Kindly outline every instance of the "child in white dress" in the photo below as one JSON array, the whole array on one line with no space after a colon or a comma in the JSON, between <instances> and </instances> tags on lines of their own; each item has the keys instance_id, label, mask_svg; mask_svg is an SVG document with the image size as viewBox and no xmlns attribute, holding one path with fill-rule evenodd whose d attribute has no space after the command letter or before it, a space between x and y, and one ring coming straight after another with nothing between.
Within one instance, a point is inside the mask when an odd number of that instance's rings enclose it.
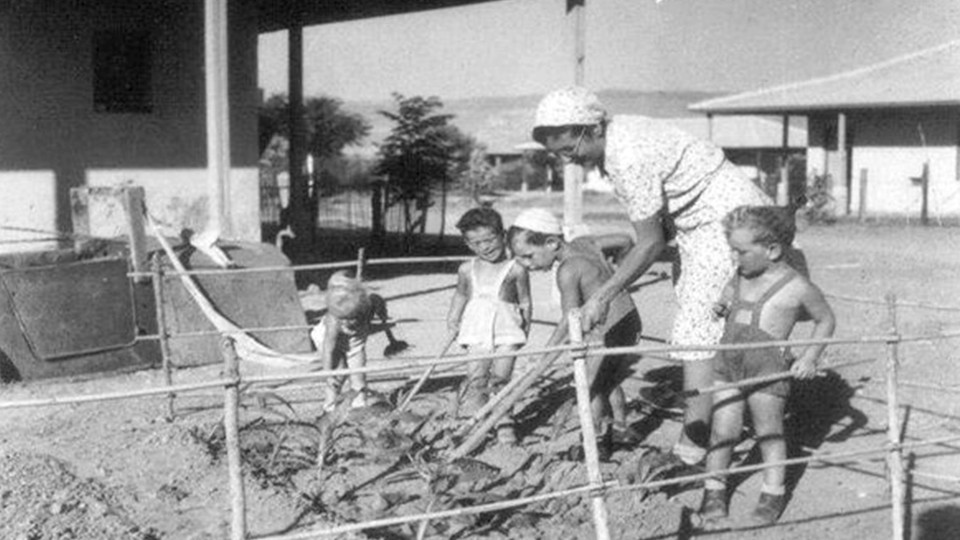
<instances>
[{"instance_id":1,"label":"child in white dress","mask_svg":"<svg viewBox=\"0 0 960 540\"><path fill-rule=\"evenodd\" d=\"M463 263L458 270L458 281L447 317L448 329L456 338L458 344L474 354L517 350L525 344L532 313L528 272L508 255L506 248L502 218L493 208L481 207L467 211L457 223L466 244L476 257ZM488 397L504 386L512 376L515 356L505 356L496 359L471 363L469 371L461 392L460 414L471 415L486 403ZM511 419L498 426L498 440L509 445L517 441Z\"/></svg>"}]
</instances>

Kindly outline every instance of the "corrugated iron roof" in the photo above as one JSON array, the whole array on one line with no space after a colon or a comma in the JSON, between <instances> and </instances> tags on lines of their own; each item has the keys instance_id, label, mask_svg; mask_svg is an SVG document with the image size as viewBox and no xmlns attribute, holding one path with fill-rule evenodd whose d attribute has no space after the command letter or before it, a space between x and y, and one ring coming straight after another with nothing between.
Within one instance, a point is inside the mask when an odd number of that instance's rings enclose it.
<instances>
[{"instance_id":1,"label":"corrugated iron roof","mask_svg":"<svg viewBox=\"0 0 960 540\"><path fill-rule=\"evenodd\" d=\"M901 56L879 63L824 77L697 102L688 108L693 111L722 114L753 114L806 113L821 110L868 108L950 106L960 105L960 39L927 49Z\"/></svg>"}]
</instances>

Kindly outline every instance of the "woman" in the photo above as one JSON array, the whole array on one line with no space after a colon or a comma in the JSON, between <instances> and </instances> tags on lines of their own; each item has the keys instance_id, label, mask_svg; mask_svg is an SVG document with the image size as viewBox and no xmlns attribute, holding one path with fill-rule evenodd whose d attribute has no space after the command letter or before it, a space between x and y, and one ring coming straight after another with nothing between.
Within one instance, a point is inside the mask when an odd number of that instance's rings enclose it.
<instances>
[{"instance_id":1,"label":"woman","mask_svg":"<svg viewBox=\"0 0 960 540\"><path fill-rule=\"evenodd\" d=\"M771 200L723 156L723 150L660 121L640 116L609 116L595 94L581 87L567 87L547 94L537 107L533 138L559 157L589 168L596 167L613 185L617 196L626 209L638 239L612 276L582 307L585 330L603 321L611 299L645 272L657 259L669 238L675 236L679 253L679 275L674 277L679 307L673 326L672 340L675 345L707 346L719 343L724 323L713 315L712 306L735 270L721 221L730 210L740 205L771 205ZM689 465L702 461L709 441L712 398L709 394L687 400L682 436L673 449L677 456ZM691 350L674 353L683 363L684 389L702 388L712 385L711 350Z\"/></svg>"}]
</instances>

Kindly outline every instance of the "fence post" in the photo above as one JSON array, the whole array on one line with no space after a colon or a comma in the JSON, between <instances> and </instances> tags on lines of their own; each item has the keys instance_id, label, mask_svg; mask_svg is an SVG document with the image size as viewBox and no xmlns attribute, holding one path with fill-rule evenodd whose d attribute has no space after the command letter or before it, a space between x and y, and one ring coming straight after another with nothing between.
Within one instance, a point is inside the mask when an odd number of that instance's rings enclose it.
<instances>
[{"instance_id":1,"label":"fence post","mask_svg":"<svg viewBox=\"0 0 960 540\"><path fill-rule=\"evenodd\" d=\"M152 282L154 295L157 330L161 352L162 365L166 386L173 386L170 345L164 305L164 278L160 253L156 253L152 259ZM167 410L166 421L172 421L175 417L175 393L171 392L167 396Z\"/></svg>"},{"instance_id":2,"label":"fence post","mask_svg":"<svg viewBox=\"0 0 960 540\"><path fill-rule=\"evenodd\" d=\"M860 171L858 210L858 220L862 222L866 219L867 211L868 181L868 169L862 168Z\"/></svg>"},{"instance_id":3,"label":"fence post","mask_svg":"<svg viewBox=\"0 0 960 540\"><path fill-rule=\"evenodd\" d=\"M225 386L224 422L231 503L231 540L244 540L246 535L245 497L242 470L239 435L239 389L240 379L238 357L231 338L224 336L220 341L221 351L224 361L224 375L229 381Z\"/></svg>"},{"instance_id":4,"label":"fence post","mask_svg":"<svg viewBox=\"0 0 960 540\"><path fill-rule=\"evenodd\" d=\"M119 189L119 196L126 215L126 220L129 245L129 257L134 272L142 272L146 270L147 262L146 236L144 224L144 202L145 196L143 187L137 186L130 186ZM146 276L139 276L133 279L137 282L146 282Z\"/></svg>"},{"instance_id":5,"label":"fence post","mask_svg":"<svg viewBox=\"0 0 960 540\"><path fill-rule=\"evenodd\" d=\"M356 274L355 278L358 280L362 280L364 268L365 258L365 248L361 247L357 251Z\"/></svg>"},{"instance_id":6,"label":"fence post","mask_svg":"<svg viewBox=\"0 0 960 540\"><path fill-rule=\"evenodd\" d=\"M896 445L890 451L888 458L888 468L890 472L893 536L893 540L904 540L904 521L905 513L904 509L905 497L903 459L902 452L899 446L901 442L901 429L898 412L897 378L898 374L898 345L899 337L897 325L896 298L895 294L889 293L886 298L892 338L887 345L886 380L888 427L888 437L890 445Z\"/></svg>"},{"instance_id":7,"label":"fence post","mask_svg":"<svg viewBox=\"0 0 960 540\"><path fill-rule=\"evenodd\" d=\"M596 434L590 403L590 391L584 351L570 351L573 362L574 379L576 390L577 405L581 427L582 439L584 453L589 482L591 485L599 487L603 481L599 465L599 459ZM607 511L602 493L595 492L592 496L593 515L596 535L597 540L609 540L610 536L607 519ZM571 344L583 344L583 335L579 312L573 309L568 315L568 322Z\"/></svg>"},{"instance_id":8,"label":"fence post","mask_svg":"<svg viewBox=\"0 0 960 540\"><path fill-rule=\"evenodd\" d=\"M925 162L923 166L921 178L921 215L920 220L922 226L929 226L929 162Z\"/></svg>"}]
</instances>

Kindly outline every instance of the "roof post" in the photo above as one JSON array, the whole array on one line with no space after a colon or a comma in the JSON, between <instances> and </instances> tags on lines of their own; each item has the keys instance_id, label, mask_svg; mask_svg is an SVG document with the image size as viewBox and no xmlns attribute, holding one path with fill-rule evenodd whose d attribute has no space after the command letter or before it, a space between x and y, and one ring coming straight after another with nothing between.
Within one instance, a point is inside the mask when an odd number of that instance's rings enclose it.
<instances>
[{"instance_id":1,"label":"roof post","mask_svg":"<svg viewBox=\"0 0 960 540\"><path fill-rule=\"evenodd\" d=\"M837 179L834 189L834 196L838 203L838 207L845 215L850 213L850 204L849 159L847 148L848 130L846 113L838 112L837 137L837 152L839 164L839 168L837 172Z\"/></svg>"},{"instance_id":2,"label":"roof post","mask_svg":"<svg viewBox=\"0 0 960 540\"><path fill-rule=\"evenodd\" d=\"M209 216L207 231L217 231L217 236L230 235L229 203L230 159L229 108L228 77L227 20L227 0L204 0L204 47L205 69L207 174L208 178Z\"/></svg>"},{"instance_id":3,"label":"roof post","mask_svg":"<svg viewBox=\"0 0 960 540\"><path fill-rule=\"evenodd\" d=\"M567 231L577 227L583 223L582 198L582 186L584 175L584 170L582 166L572 163L566 163L563 170L564 180L564 206L563 211L564 225ZM586 0L566 0L566 12L570 26L573 39L573 56L574 64L573 74L574 84L580 86L584 85L585 57L585 6Z\"/></svg>"},{"instance_id":4,"label":"roof post","mask_svg":"<svg viewBox=\"0 0 960 540\"><path fill-rule=\"evenodd\" d=\"M777 190L777 205L786 207L789 203L789 144L789 115L782 115L782 140L780 160L780 177Z\"/></svg>"},{"instance_id":5,"label":"roof post","mask_svg":"<svg viewBox=\"0 0 960 540\"><path fill-rule=\"evenodd\" d=\"M290 139L288 153L289 163L288 167L290 178L290 196L286 222L291 226L298 245L307 245L312 241L315 230L315 217L312 208L309 182L304 170L305 164L306 144L305 127L303 123L303 22L301 14L297 8L291 11L290 23L288 29L288 82Z\"/></svg>"}]
</instances>

